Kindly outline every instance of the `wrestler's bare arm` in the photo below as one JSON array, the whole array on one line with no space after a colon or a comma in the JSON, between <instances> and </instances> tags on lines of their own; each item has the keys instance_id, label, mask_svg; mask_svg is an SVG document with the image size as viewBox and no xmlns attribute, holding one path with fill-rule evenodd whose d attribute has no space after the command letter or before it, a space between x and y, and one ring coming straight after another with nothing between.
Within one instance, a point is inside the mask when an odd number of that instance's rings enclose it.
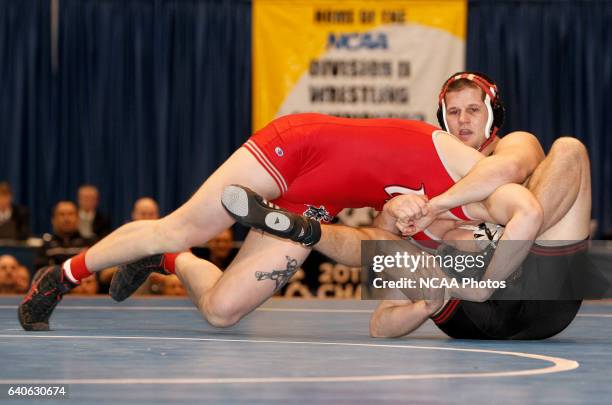
<instances>
[{"instance_id":1,"label":"wrestler's bare arm","mask_svg":"<svg viewBox=\"0 0 612 405\"><path fill-rule=\"evenodd\" d=\"M508 184L502 186L492 194L489 198L484 201L484 205L490 217L484 219L494 223L505 224L505 230L501 240L534 240L538 234L542 223L543 212L541 206L533 194L523 186L516 184Z\"/></svg>"},{"instance_id":2,"label":"wrestler's bare arm","mask_svg":"<svg viewBox=\"0 0 612 405\"><path fill-rule=\"evenodd\" d=\"M539 164L544 160L545 156L544 150L535 135L524 131L515 131L504 136L496 145L492 155L489 157L496 157L499 163L506 167L507 172L506 175L512 178L510 182L519 184L523 184L527 178L531 175Z\"/></svg>"},{"instance_id":3,"label":"wrestler's bare arm","mask_svg":"<svg viewBox=\"0 0 612 405\"><path fill-rule=\"evenodd\" d=\"M504 280L522 263L531 246L531 241L536 237L542 222L542 210L534 196L525 188L516 184L506 184L499 188L483 203L469 205L470 213L482 220L506 224L506 230L501 240L513 239L518 241L508 245L504 244L500 245L485 275L484 279ZM399 337L410 333L415 330L440 308L443 300L424 301L396 300L398 301L383 301L373 313L370 322L370 334L374 337ZM482 301L487 299L494 290L478 289L451 289L451 295L465 299Z\"/></svg>"},{"instance_id":4,"label":"wrestler's bare arm","mask_svg":"<svg viewBox=\"0 0 612 405\"><path fill-rule=\"evenodd\" d=\"M398 236L384 229L365 227L356 228L342 225L322 225L322 237L315 247L316 250L337 262L349 266L361 266L361 240L398 240ZM387 229L398 231L396 229L387 227Z\"/></svg>"},{"instance_id":5,"label":"wrestler's bare arm","mask_svg":"<svg viewBox=\"0 0 612 405\"><path fill-rule=\"evenodd\" d=\"M500 281L507 279L518 267L526 257L543 223L543 214L541 206L531 192L524 187L517 184L506 184L499 188L482 204L474 204L467 207L470 214L482 220L495 223L505 224L506 228L493 257L482 279ZM452 288L451 294L456 297L476 301L485 301L493 293L494 289L460 289Z\"/></svg>"},{"instance_id":6,"label":"wrestler's bare arm","mask_svg":"<svg viewBox=\"0 0 612 405\"><path fill-rule=\"evenodd\" d=\"M373 337L400 337L409 334L419 327L441 306L442 302L419 301L413 302L409 300L387 300L381 302L372 315L370 321L370 335Z\"/></svg>"},{"instance_id":7,"label":"wrestler's bare arm","mask_svg":"<svg viewBox=\"0 0 612 405\"><path fill-rule=\"evenodd\" d=\"M478 201L482 201L501 185L509 183L523 183L545 157L543 150L537 139L532 134L525 132L513 132L500 140L496 145L494 154L476 162L468 172L458 174L465 177L457 181L457 183L443 194L431 199L430 205L435 212L442 212L455 207ZM459 151L457 152L464 154L466 152ZM462 166L458 166L460 171Z\"/></svg>"},{"instance_id":8,"label":"wrestler's bare arm","mask_svg":"<svg viewBox=\"0 0 612 405\"><path fill-rule=\"evenodd\" d=\"M382 211L375 217L372 225L377 228L388 232L399 236L399 231L395 225L397 221L397 216L392 215L389 211L386 203Z\"/></svg>"}]
</instances>

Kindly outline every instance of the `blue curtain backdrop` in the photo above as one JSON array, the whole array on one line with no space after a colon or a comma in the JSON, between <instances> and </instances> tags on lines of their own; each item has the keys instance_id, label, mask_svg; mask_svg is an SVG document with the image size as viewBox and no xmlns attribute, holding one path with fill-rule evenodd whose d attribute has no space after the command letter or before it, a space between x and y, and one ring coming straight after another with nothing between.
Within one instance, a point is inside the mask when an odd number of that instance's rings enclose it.
<instances>
[{"instance_id":1,"label":"blue curtain backdrop","mask_svg":"<svg viewBox=\"0 0 612 405\"><path fill-rule=\"evenodd\" d=\"M175 208L187 199L216 167L250 135L251 7L247 1L60 0L59 5L59 62L57 71L52 74L50 60L49 1L2 1L0 28L11 35L0 38L2 85L11 91L0 95L3 140L7 137L8 147L3 152L1 178L6 178L15 186L17 199L31 207L35 232L49 230L49 213L53 204L60 199L74 199L79 183L93 183L101 189L101 209L111 213L117 225L128 219L133 201L142 195L154 196L166 212Z\"/></svg>"},{"instance_id":2,"label":"blue curtain backdrop","mask_svg":"<svg viewBox=\"0 0 612 405\"><path fill-rule=\"evenodd\" d=\"M45 222L49 222L48 207L55 193L52 169L54 165L53 158L47 151L47 142L58 135L52 130L52 112L53 100L50 61L50 13L48 1L24 1L0 0L0 181L7 180L11 183L16 200L29 206L33 219L46 218Z\"/></svg>"},{"instance_id":3,"label":"blue curtain backdrop","mask_svg":"<svg viewBox=\"0 0 612 405\"><path fill-rule=\"evenodd\" d=\"M250 134L250 80L251 6L249 1L131 0L59 0L58 70L51 72L50 1L0 0L0 180L10 180L18 201L30 206L35 232L49 230L49 212L53 203L64 198L74 199L77 186L85 182L97 184L102 192L102 208L112 214L117 225L128 218L132 202L142 194L157 198L166 212L178 206ZM603 232L612 232L612 140L607 130L612 127L612 115L607 110L606 95L612 94L612 2L565 0L469 1L467 68L486 72L499 82L509 112L505 132L521 129L532 131L547 148L558 135L575 135L588 145L592 161L594 214Z\"/></svg>"},{"instance_id":4,"label":"blue curtain backdrop","mask_svg":"<svg viewBox=\"0 0 612 405\"><path fill-rule=\"evenodd\" d=\"M549 148L555 138L564 135L574 136L582 140L589 150L591 161L593 200L593 216L599 221L599 230L603 233L612 233L612 134L612 115L608 103L612 89L612 1L593 0L589 1L554 0L545 1L473 0L469 4L467 52L467 68L485 72L497 80L507 108L507 121L503 131L526 130L536 134L545 148Z\"/></svg>"}]
</instances>

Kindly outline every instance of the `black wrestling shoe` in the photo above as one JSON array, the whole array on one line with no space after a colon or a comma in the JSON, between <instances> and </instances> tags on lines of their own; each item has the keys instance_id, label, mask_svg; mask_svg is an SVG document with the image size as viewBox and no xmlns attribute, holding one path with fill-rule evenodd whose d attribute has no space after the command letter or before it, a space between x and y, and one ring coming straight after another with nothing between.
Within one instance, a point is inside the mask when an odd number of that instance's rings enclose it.
<instances>
[{"instance_id":1,"label":"black wrestling shoe","mask_svg":"<svg viewBox=\"0 0 612 405\"><path fill-rule=\"evenodd\" d=\"M33 278L32 284L28 293L18 308L18 315L19 321L24 330L31 331L49 331L49 319L55 307L61 300L64 294L76 286L66 278L60 266L50 266L39 269Z\"/></svg>"},{"instance_id":2,"label":"black wrestling shoe","mask_svg":"<svg viewBox=\"0 0 612 405\"><path fill-rule=\"evenodd\" d=\"M230 185L224 189L221 200L222 204L228 213L240 224L257 229L276 236L298 242L306 246L312 246L320 241L321 235L321 229L318 221L289 212L271 203L267 202L264 198L247 188L239 185Z\"/></svg>"},{"instance_id":3,"label":"black wrestling shoe","mask_svg":"<svg viewBox=\"0 0 612 405\"><path fill-rule=\"evenodd\" d=\"M126 299L134 293L146 280L149 275L154 272L166 275L169 274L164 267L165 258L163 254L159 254L150 256L128 264L119 266L117 271L113 276L110 285L109 294L115 301L120 302Z\"/></svg>"}]
</instances>

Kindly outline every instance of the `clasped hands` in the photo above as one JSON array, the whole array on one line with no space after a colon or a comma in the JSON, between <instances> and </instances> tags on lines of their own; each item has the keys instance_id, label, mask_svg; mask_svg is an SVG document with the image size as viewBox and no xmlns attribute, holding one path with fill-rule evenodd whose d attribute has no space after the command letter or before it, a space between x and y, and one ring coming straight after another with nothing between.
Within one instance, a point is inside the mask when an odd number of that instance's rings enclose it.
<instances>
[{"instance_id":1,"label":"clasped hands","mask_svg":"<svg viewBox=\"0 0 612 405\"><path fill-rule=\"evenodd\" d=\"M427 196L414 194L404 194L394 197L386 203L383 209L386 213L396 220L395 225L403 236L411 236L426 229L436 218L439 214L438 210L433 207Z\"/></svg>"}]
</instances>

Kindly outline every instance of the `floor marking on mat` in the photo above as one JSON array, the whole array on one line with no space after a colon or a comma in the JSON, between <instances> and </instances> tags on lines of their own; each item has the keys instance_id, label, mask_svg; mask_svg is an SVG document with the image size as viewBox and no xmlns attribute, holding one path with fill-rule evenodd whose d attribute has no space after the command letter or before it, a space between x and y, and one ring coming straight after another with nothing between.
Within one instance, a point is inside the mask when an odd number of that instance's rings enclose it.
<instances>
[{"instance_id":1,"label":"floor marking on mat","mask_svg":"<svg viewBox=\"0 0 612 405\"><path fill-rule=\"evenodd\" d=\"M450 373L406 374L352 376L297 376L287 377L279 376L257 377L193 378L81 378L57 379L0 379L0 384L87 384L110 385L143 384L245 384L284 383L341 382L361 382L461 378L484 378L529 376L562 372L573 370L579 367L579 363L573 360L537 354L497 350L424 346L329 342L237 339L170 337L134 336L94 336L44 335L20 334L18 335L0 335L1 338L56 340L66 339L89 340L140 340L210 342L229 342L249 344L269 344L336 346L383 349L451 351L489 354L524 358L553 363L546 367L511 371Z\"/></svg>"}]
</instances>

